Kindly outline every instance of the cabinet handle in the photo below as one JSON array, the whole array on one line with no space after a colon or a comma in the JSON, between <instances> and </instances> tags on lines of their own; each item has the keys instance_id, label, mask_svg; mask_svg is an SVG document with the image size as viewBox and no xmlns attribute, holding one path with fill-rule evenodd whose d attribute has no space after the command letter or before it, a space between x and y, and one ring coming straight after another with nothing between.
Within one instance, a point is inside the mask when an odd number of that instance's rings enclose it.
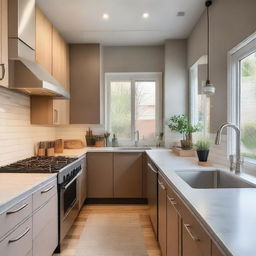
<instances>
[{"instance_id":1,"label":"cabinet handle","mask_svg":"<svg viewBox=\"0 0 256 256\"><path fill-rule=\"evenodd\" d=\"M15 238L8 241L8 243L13 243L19 240L25 236L30 230L30 228L27 228L22 234Z\"/></svg>"},{"instance_id":2,"label":"cabinet handle","mask_svg":"<svg viewBox=\"0 0 256 256\"><path fill-rule=\"evenodd\" d=\"M197 236L193 235L192 231L191 230L191 225L189 224L184 224L184 226L186 230L194 242L195 241L200 241L200 240Z\"/></svg>"},{"instance_id":3,"label":"cabinet handle","mask_svg":"<svg viewBox=\"0 0 256 256\"><path fill-rule=\"evenodd\" d=\"M166 189L163 183L158 180L158 183L163 190L167 190Z\"/></svg>"},{"instance_id":4,"label":"cabinet handle","mask_svg":"<svg viewBox=\"0 0 256 256\"><path fill-rule=\"evenodd\" d=\"M26 203L24 204L20 207L18 209L11 211L9 211L5 214L10 215L16 213L20 211L29 205Z\"/></svg>"},{"instance_id":5,"label":"cabinet handle","mask_svg":"<svg viewBox=\"0 0 256 256\"><path fill-rule=\"evenodd\" d=\"M0 64L0 65L2 68L2 77L1 75L0 80L3 80L5 76L5 64Z\"/></svg>"},{"instance_id":6,"label":"cabinet handle","mask_svg":"<svg viewBox=\"0 0 256 256\"><path fill-rule=\"evenodd\" d=\"M55 185L51 186L51 187L46 189L42 191L41 190L41 194L47 193L48 192L54 188L56 186Z\"/></svg>"},{"instance_id":7,"label":"cabinet handle","mask_svg":"<svg viewBox=\"0 0 256 256\"><path fill-rule=\"evenodd\" d=\"M158 173L149 162L148 164L147 164L150 169L155 173L157 174Z\"/></svg>"},{"instance_id":8,"label":"cabinet handle","mask_svg":"<svg viewBox=\"0 0 256 256\"><path fill-rule=\"evenodd\" d=\"M167 196L169 202L173 205L177 205L177 203L174 198L169 198L171 197Z\"/></svg>"}]
</instances>

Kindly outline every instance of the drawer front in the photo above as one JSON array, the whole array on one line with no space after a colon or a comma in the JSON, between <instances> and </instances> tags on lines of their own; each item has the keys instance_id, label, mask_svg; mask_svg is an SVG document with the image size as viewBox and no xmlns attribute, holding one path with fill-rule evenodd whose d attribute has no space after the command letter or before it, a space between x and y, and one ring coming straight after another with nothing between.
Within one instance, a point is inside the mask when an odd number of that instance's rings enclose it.
<instances>
[{"instance_id":1,"label":"drawer front","mask_svg":"<svg viewBox=\"0 0 256 256\"><path fill-rule=\"evenodd\" d=\"M17 225L27 218L28 216L32 214L32 196L29 196L29 197L21 201L4 212L0 215L0 238L2 237L10 231Z\"/></svg>"},{"instance_id":2,"label":"drawer front","mask_svg":"<svg viewBox=\"0 0 256 256\"><path fill-rule=\"evenodd\" d=\"M32 245L32 220L30 217L28 220L16 229L8 236L3 240L0 243L0 255L9 256L24 256L31 255Z\"/></svg>"},{"instance_id":3,"label":"drawer front","mask_svg":"<svg viewBox=\"0 0 256 256\"><path fill-rule=\"evenodd\" d=\"M57 180L55 180L47 184L41 188L33 194L33 212L49 200L53 195L57 193Z\"/></svg>"},{"instance_id":4,"label":"drawer front","mask_svg":"<svg viewBox=\"0 0 256 256\"><path fill-rule=\"evenodd\" d=\"M169 199L179 215L180 215L182 219L183 241L182 240L183 246L183 256L207 256L211 255L211 240L200 224L197 220L184 204L180 197L169 187L168 191Z\"/></svg>"},{"instance_id":5,"label":"drawer front","mask_svg":"<svg viewBox=\"0 0 256 256\"><path fill-rule=\"evenodd\" d=\"M58 244L58 223L57 200L57 194L52 197L48 203L37 211L33 216L33 255L40 256L51 256Z\"/></svg>"}]
</instances>

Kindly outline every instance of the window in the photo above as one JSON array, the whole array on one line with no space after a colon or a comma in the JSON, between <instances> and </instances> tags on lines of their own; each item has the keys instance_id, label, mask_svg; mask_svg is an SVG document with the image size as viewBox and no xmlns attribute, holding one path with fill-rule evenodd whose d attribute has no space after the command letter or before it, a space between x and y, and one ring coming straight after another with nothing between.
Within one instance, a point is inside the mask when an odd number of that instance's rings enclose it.
<instances>
[{"instance_id":1,"label":"window","mask_svg":"<svg viewBox=\"0 0 256 256\"><path fill-rule=\"evenodd\" d=\"M229 90L228 94L229 98L229 121L239 126L241 131L241 155L245 157L248 162L256 162L256 39L256 35L249 39L248 39L229 53ZM235 136L231 130L228 135L230 140L229 149L229 154L233 154L235 147Z\"/></svg>"},{"instance_id":2,"label":"window","mask_svg":"<svg viewBox=\"0 0 256 256\"><path fill-rule=\"evenodd\" d=\"M202 125L203 129L203 134L206 135L209 133L210 127L210 98L206 96L206 95L202 93L202 87L203 85L206 81L206 69L207 57L203 55L190 69L190 120L193 125L195 125L199 123Z\"/></svg>"},{"instance_id":3,"label":"window","mask_svg":"<svg viewBox=\"0 0 256 256\"><path fill-rule=\"evenodd\" d=\"M107 73L105 78L106 82L106 129L117 136L119 140L125 142L134 141L135 137L135 131L139 131L140 135L140 139L149 142L155 139L156 134L159 134L162 128L161 121L161 81L162 73Z\"/></svg>"}]
</instances>

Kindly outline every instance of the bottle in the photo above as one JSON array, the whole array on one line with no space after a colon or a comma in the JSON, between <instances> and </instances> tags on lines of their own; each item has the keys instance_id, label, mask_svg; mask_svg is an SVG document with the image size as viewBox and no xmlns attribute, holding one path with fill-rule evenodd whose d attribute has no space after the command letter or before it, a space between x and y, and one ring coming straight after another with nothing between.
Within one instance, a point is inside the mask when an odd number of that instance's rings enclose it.
<instances>
[{"instance_id":1,"label":"bottle","mask_svg":"<svg viewBox=\"0 0 256 256\"><path fill-rule=\"evenodd\" d=\"M118 141L115 134L113 134L112 143L112 147L117 147L118 145Z\"/></svg>"}]
</instances>

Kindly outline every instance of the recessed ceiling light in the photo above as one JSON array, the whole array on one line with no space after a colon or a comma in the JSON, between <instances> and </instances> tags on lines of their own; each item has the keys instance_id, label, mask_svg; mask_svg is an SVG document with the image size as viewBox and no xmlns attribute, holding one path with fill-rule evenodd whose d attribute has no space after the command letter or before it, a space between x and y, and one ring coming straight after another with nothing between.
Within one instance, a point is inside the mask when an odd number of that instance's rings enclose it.
<instances>
[{"instance_id":1,"label":"recessed ceiling light","mask_svg":"<svg viewBox=\"0 0 256 256\"><path fill-rule=\"evenodd\" d=\"M143 13L142 17L145 19L149 18L149 13L145 12L146 13Z\"/></svg>"},{"instance_id":2,"label":"recessed ceiling light","mask_svg":"<svg viewBox=\"0 0 256 256\"><path fill-rule=\"evenodd\" d=\"M185 16L185 12L183 11L179 11L177 14L178 17L181 17Z\"/></svg>"},{"instance_id":3,"label":"recessed ceiling light","mask_svg":"<svg viewBox=\"0 0 256 256\"><path fill-rule=\"evenodd\" d=\"M105 13L104 13L102 17L104 20L108 20L109 18L109 14Z\"/></svg>"}]
</instances>

